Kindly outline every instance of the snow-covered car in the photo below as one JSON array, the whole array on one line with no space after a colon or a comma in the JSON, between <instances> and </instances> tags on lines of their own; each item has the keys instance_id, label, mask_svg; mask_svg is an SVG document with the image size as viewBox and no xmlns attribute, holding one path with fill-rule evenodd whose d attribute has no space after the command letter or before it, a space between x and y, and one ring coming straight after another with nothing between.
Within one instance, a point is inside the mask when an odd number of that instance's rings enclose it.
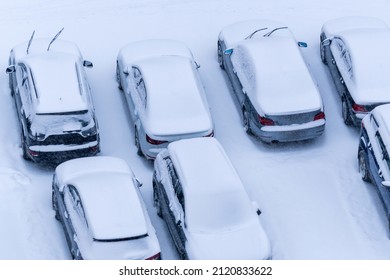
<instances>
[{"instance_id":1,"label":"snow-covered car","mask_svg":"<svg viewBox=\"0 0 390 280\"><path fill-rule=\"evenodd\" d=\"M267 20L249 20L236 23L226 27L219 34L217 47L218 61L221 68L225 70L232 85L242 113L244 127L249 134L253 134L265 142L284 142L304 140L320 136L325 128L325 117L322 100L317 87L314 82L298 46L306 47L306 43L296 41L289 28L279 22Z\"/></svg>"},{"instance_id":2,"label":"snow-covered car","mask_svg":"<svg viewBox=\"0 0 390 280\"><path fill-rule=\"evenodd\" d=\"M16 46L11 50L9 58L9 65L6 71L9 75L9 86L15 102L17 114L21 129L21 144L24 158L38 162L43 161L63 161L70 158L93 155L97 154L100 150L98 126L92 101L91 93L84 67L92 67L92 63L83 59L79 49L73 42L57 39L43 38L35 40L32 35L30 40Z\"/></svg>"},{"instance_id":3,"label":"snow-covered car","mask_svg":"<svg viewBox=\"0 0 390 280\"><path fill-rule=\"evenodd\" d=\"M260 212L256 202L251 201L236 171L222 147L215 138L194 138L177 141L169 144L167 148L159 153L154 163L153 188L153 199L158 215L164 219L171 235L180 257L184 259L271 259L270 243L259 219Z\"/></svg>"},{"instance_id":4,"label":"snow-covered car","mask_svg":"<svg viewBox=\"0 0 390 280\"><path fill-rule=\"evenodd\" d=\"M375 185L379 196L385 210L388 221L389 232L390 234L390 158L389 154L390 150L390 104L376 106L362 121L360 139L358 151L358 155L359 171L363 181L370 182Z\"/></svg>"},{"instance_id":5,"label":"snow-covered car","mask_svg":"<svg viewBox=\"0 0 390 280\"><path fill-rule=\"evenodd\" d=\"M160 246L141 195L138 189L141 185L125 161L118 158L103 156L73 159L60 164L56 169L53 177L52 194L52 205L55 212L55 216L62 224L71 255L73 259L161 259Z\"/></svg>"},{"instance_id":6,"label":"snow-covered car","mask_svg":"<svg viewBox=\"0 0 390 280\"><path fill-rule=\"evenodd\" d=\"M363 118L374 108L379 105L390 102L390 55L389 51L390 47L390 30L386 23L381 20L376 18L351 16L331 20L325 23L322 28L320 38L320 53L323 63L328 66L337 91L341 98L342 116L345 124L359 126Z\"/></svg>"},{"instance_id":7,"label":"snow-covered car","mask_svg":"<svg viewBox=\"0 0 390 280\"><path fill-rule=\"evenodd\" d=\"M197 70L199 66L194 60L191 51L183 44L174 40L157 39L134 42L122 48L119 52L117 59L117 80L121 89L123 89L135 130L135 144L139 155L143 155L149 159L154 159L158 153L171 142L181 139L214 135L214 127L204 89Z\"/></svg>"}]
</instances>

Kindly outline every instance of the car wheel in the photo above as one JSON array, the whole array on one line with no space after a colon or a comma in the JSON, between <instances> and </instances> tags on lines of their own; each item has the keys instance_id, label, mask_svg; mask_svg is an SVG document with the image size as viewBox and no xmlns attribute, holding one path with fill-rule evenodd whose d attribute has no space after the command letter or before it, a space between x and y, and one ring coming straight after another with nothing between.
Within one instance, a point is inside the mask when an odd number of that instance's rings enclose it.
<instances>
[{"instance_id":1,"label":"car wheel","mask_svg":"<svg viewBox=\"0 0 390 280\"><path fill-rule=\"evenodd\" d=\"M244 106L242 110L243 118L243 124L245 131L249 134L251 134L251 131L249 118L249 114L245 108Z\"/></svg>"},{"instance_id":2,"label":"car wheel","mask_svg":"<svg viewBox=\"0 0 390 280\"><path fill-rule=\"evenodd\" d=\"M135 145L137 149L137 155L142 156L143 156L143 155L140 144L138 132L137 127L135 127Z\"/></svg>"},{"instance_id":3,"label":"car wheel","mask_svg":"<svg viewBox=\"0 0 390 280\"><path fill-rule=\"evenodd\" d=\"M327 64L325 53L325 46L323 44L323 40L325 40L325 36L323 35L321 35L320 38L320 56L322 61L326 66Z\"/></svg>"},{"instance_id":4,"label":"car wheel","mask_svg":"<svg viewBox=\"0 0 390 280\"><path fill-rule=\"evenodd\" d=\"M358 154L359 172L363 181L369 182L371 181L370 178L369 171L367 165L367 163L365 158L364 151L363 150L359 150Z\"/></svg>"},{"instance_id":5,"label":"car wheel","mask_svg":"<svg viewBox=\"0 0 390 280\"><path fill-rule=\"evenodd\" d=\"M121 90L123 90L123 88L121 83L120 72L118 63L117 61L116 70L116 79L118 84L118 88Z\"/></svg>"},{"instance_id":6,"label":"car wheel","mask_svg":"<svg viewBox=\"0 0 390 280\"><path fill-rule=\"evenodd\" d=\"M22 155L25 160L31 161L31 158L28 156L26 144L24 133L22 131L21 136L21 143L22 151Z\"/></svg>"},{"instance_id":7,"label":"car wheel","mask_svg":"<svg viewBox=\"0 0 390 280\"><path fill-rule=\"evenodd\" d=\"M157 191L157 187L155 182L153 182L153 204L156 209L157 213L157 215L161 218L162 218L161 203L160 205L159 197Z\"/></svg>"},{"instance_id":8,"label":"car wheel","mask_svg":"<svg viewBox=\"0 0 390 280\"><path fill-rule=\"evenodd\" d=\"M342 116L345 124L349 126L353 124L351 117L348 107L347 100L346 102L345 98L342 98Z\"/></svg>"},{"instance_id":9,"label":"car wheel","mask_svg":"<svg viewBox=\"0 0 390 280\"><path fill-rule=\"evenodd\" d=\"M83 260L83 259L80 252L78 248L77 247L71 250L71 255L73 260Z\"/></svg>"},{"instance_id":10,"label":"car wheel","mask_svg":"<svg viewBox=\"0 0 390 280\"><path fill-rule=\"evenodd\" d=\"M52 192L52 208L55 212L55 219L59 221L60 221L59 211L58 208L57 199L55 198L54 189Z\"/></svg>"},{"instance_id":11,"label":"car wheel","mask_svg":"<svg viewBox=\"0 0 390 280\"><path fill-rule=\"evenodd\" d=\"M223 60L223 54L221 44L218 40L218 62L221 69L225 69L224 63Z\"/></svg>"}]
</instances>

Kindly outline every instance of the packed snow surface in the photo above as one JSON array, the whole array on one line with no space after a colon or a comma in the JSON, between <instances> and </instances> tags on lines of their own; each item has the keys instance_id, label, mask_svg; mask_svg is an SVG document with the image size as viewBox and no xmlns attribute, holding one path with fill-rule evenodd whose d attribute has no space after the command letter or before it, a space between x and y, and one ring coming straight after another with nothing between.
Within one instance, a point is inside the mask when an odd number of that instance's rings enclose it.
<instances>
[{"instance_id":1,"label":"packed snow surface","mask_svg":"<svg viewBox=\"0 0 390 280\"><path fill-rule=\"evenodd\" d=\"M390 259L390 244L387 220L374 187L360 180L357 164L358 130L344 125L341 115L341 104L329 72L321 62L319 51L319 37L322 25L330 19L356 15L381 18L389 25L390 3L386 0L337 0L320 1L298 0L294 1L214 0L135 0L131 1L77 0L62 1L58 0L17 0L3 2L0 12L0 32L3 38L0 48L2 74L0 76L0 109L2 113L0 135L0 222L0 259L69 259L70 255L62 229L51 209L51 186L53 170L22 160L19 125L8 85L8 77L4 72L8 64L9 51L16 45L29 39L32 31L36 29L36 38L54 36L61 28L66 27L59 38L77 43L85 58L95 63L93 68L86 71L92 92L100 128L101 154L120 157L126 161L143 184L141 190L157 233L164 259L178 259L165 223L157 217L152 198L152 164L137 156L134 144L134 132L123 94L118 88L115 77L115 63L119 49L133 41L161 38L183 41L191 50L201 66L198 70L203 82L215 124L215 135L233 163L250 197L260 206L262 223L271 242L273 259ZM265 18L283 22L292 29L297 40L307 42L308 47L301 51L323 99L327 122L325 133L320 137L310 141L277 145L264 144L247 135L242 126L240 111L225 73L218 66L216 51L218 35L224 27L239 21ZM368 52L371 46L368 42L365 46Z\"/></svg>"}]
</instances>

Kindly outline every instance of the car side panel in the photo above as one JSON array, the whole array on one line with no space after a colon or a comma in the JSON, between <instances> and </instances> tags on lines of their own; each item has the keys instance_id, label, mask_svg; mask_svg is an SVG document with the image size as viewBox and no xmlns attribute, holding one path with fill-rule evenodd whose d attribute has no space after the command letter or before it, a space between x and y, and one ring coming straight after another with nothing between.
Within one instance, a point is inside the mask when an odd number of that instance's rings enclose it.
<instances>
[{"instance_id":1,"label":"car side panel","mask_svg":"<svg viewBox=\"0 0 390 280\"><path fill-rule=\"evenodd\" d=\"M383 177L380 171L380 167L377 160L378 156L380 157L382 155L376 155L369 137L367 131L363 128L361 132L361 137L360 146L365 152L367 160L368 168L372 179L377 191L382 204L386 213L387 217L389 217L390 201L390 194L388 189L382 185ZM376 136L371 135L371 138ZM375 139L371 140L374 141Z\"/></svg>"},{"instance_id":2,"label":"car side panel","mask_svg":"<svg viewBox=\"0 0 390 280\"><path fill-rule=\"evenodd\" d=\"M238 100L240 108L242 108L242 104L243 106L245 100L245 96L242 90L242 86L235 72L234 73L234 68L232 63L231 60L231 55L229 54L223 54L223 58L225 69L233 88L233 90ZM224 42L220 41L223 53L226 49L226 46Z\"/></svg>"},{"instance_id":3,"label":"car side panel","mask_svg":"<svg viewBox=\"0 0 390 280\"><path fill-rule=\"evenodd\" d=\"M155 177L154 182L155 180L156 190L158 194L158 198L160 203L162 217L166 223L177 250L179 254L182 259L188 259L183 238L183 232L181 232L175 220L175 215L171 210L169 206L170 202L167 194L163 184Z\"/></svg>"}]
</instances>

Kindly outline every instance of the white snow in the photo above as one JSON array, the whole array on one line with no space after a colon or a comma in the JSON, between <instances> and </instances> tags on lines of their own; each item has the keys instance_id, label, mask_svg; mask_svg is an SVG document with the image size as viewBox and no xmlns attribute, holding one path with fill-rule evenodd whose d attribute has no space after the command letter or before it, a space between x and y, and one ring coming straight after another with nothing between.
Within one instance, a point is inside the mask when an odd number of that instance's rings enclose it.
<instances>
[{"instance_id":1,"label":"white snow","mask_svg":"<svg viewBox=\"0 0 390 280\"><path fill-rule=\"evenodd\" d=\"M94 67L87 72L92 91L100 130L102 154L124 158L144 184L141 189L158 236L163 259L178 259L177 254L164 222L158 218L152 204L152 164L137 156L134 144L134 135L124 97L115 80L115 62L119 49L132 41L156 38L166 38L181 41L190 47L201 66L199 70L205 89L216 128L215 133L236 169L251 199L260 204L262 224L271 240L273 259L390 259L390 245L387 220L375 188L360 179L357 166L358 130L345 126L341 118L340 101L328 70L321 62L319 52L319 35L323 23L332 18L360 15L382 18L389 25L390 7L387 0L358 0L296 1L210 0L124 0L108 1L102 0L36 1L17 0L3 2L0 12L0 32L3 38L0 48L0 65L3 71L0 77L0 109L2 116L0 123L0 180L0 218L2 225L0 232L0 259L69 259L70 257L61 225L54 219L54 213L51 209L51 184L53 172L22 159L19 125L8 86L8 77L4 72L8 64L8 55L13 46L29 39L33 30L40 36L51 37L62 27L66 27L59 37L77 43L84 55L94 62ZM297 40L308 42L308 48L301 50L323 98L327 124L323 137L311 141L292 144L266 145L248 136L242 127L240 112L225 74L218 66L216 52L218 35L223 28L235 22L255 18L270 18L286 23L294 32Z\"/></svg>"},{"instance_id":2,"label":"white snow","mask_svg":"<svg viewBox=\"0 0 390 280\"><path fill-rule=\"evenodd\" d=\"M197 133L206 133L213 130L213 124L209 110L203 87L196 71L193 61L187 58L174 55L167 55L138 62L138 66L143 76L147 93L146 110L143 121L147 131L156 136L167 136Z\"/></svg>"},{"instance_id":3,"label":"white snow","mask_svg":"<svg viewBox=\"0 0 390 280\"><path fill-rule=\"evenodd\" d=\"M311 76L297 46L295 39L291 37L279 37L271 35L267 37L249 39L238 43L231 56L232 64L235 69L245 91L251 100L253 105L257 111L267 115L282 115L303 112L315 111L322 108L322 101L317 88L313 81Z\"/></svg>"}]
</instances>

